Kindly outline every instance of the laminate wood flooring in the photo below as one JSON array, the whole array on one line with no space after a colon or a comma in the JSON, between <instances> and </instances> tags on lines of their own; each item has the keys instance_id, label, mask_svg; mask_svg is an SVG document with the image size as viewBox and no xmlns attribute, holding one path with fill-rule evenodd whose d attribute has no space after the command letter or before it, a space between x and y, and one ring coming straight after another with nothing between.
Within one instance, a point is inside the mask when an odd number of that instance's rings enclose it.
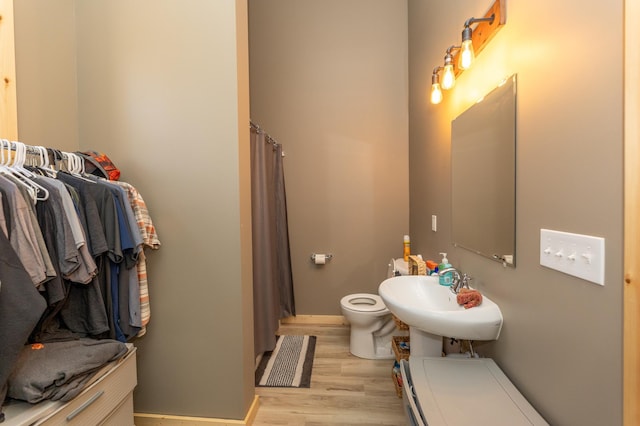
<instances>
[{"instance_id":1,"label":"laminate wood flooring","mask_svg":"<svg viewBox=\"0 0 640 426\"><path fill-rule=\"evenodd\" d=\"M315 355L310 388L274 388L256 387L256 394L259 395L260 407L253 423L254 426L307 426L346 425L352 426L375 425L399 426L407 424L401 399L397 396L391 377L393 360L366 360L351 355L349 351L349 326L293 324L285 324L280 327L279 334L305 334L317 336Z\"/></svg>"}]
</instances>

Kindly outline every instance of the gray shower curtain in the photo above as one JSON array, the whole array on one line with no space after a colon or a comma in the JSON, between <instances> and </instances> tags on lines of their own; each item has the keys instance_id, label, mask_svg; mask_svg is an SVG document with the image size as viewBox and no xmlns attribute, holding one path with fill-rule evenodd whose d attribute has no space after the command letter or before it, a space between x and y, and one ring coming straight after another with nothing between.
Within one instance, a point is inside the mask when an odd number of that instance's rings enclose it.
<instances>
[{"instance_id":1,"label":"gray shower curtain","mask_svg":"<svg viewBox=\"0 0 640 426\"><path fill-rule=\"evenodd\" d=\"M295 309L289 243L285 189L282 155L282 147L256 126L251 124L251 163L253 256L254 326L254 355L273 350L275 346L279 319L295 315Z\"/></svg>"}]
</instances>

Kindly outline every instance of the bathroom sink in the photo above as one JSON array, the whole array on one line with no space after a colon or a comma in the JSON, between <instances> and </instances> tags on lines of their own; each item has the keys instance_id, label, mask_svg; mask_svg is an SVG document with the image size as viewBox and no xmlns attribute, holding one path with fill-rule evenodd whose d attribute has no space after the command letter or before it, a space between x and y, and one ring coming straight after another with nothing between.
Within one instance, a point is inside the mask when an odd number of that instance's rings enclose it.
<instances>
[{"instance_id":1,"label":"bathroom sink","mask_svg":"<svg viewBox=\"0 0 640 426\"><path fill-rule=\"evenodd\" d=\"M434 335L469 340L496 340L499 336L503 321L502 315L498 305L484 295L482 303L478 306L467 309L457 303L456 296L449 287L440 285L437 276L429 276L411 275L392 277L382 282L379 287L379 293L389 310L410 327Z\"/></svg>"}]
</instances>

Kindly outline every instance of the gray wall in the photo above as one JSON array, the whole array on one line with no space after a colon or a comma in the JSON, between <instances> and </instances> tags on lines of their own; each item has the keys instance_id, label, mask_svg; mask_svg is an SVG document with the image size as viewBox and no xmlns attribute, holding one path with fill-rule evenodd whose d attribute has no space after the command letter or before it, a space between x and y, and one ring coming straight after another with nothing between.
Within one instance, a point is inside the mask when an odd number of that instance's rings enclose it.
<instances>
[{"instance_id":1,"label":"gray wall","mask_svg":"<svg viewBox=\"0 0 640 426\"><path fill-rule=\"evenodd\" d=\"M249 4L250 24L250 61L251 117L283 145L286 154L285 171L295 297L298 314L340 314L340 299L347 294L361 292L377 292L377 287L386 276L389 259L402 255L402 238L408 231L408 135L407 26L406 3L395 0L269 0L250 0ZM333 259L323 267L312 265L309 256L315 252L333 254Z\"/></svg>"},{"instance_id":2,"label":"gray wall","mask_svg":"<svg viewBox=\"0 0 640 426\"><path fill-rule=\"evenodd\" d=\"M138 340L138 386L135 393L136 412L236 419L243 419L253 398L253 340L248 152L249 132L247 18L246 1L157 0L127 1L56 1L57 9L34 1L16 2L16 38L20 135L23 142L67 149L95 149L107 153L122 171L122 179L135 185L145 198L162 242L160 251L148 253L148 270L151 300L151 320L146 337ZM61 142L56 134L58 130L65 136Z\"/></svg>"},{"instance_id":3,"label":"gray wall","mask_svg":"<svg viewBox=\"0 0 640 426\"><path fill-rule=\"evenodd\" d=\"M461 75L453 91L445 93L444 102L436 107L428 103L431 70L442 63L446 48L459 41L464 20L483 15L491 3L468 0L453 2L429 2L422 0L409 0L410 114L410 166L411 232L417 249L433 259L441 251L448 251L450 263L473 276L475 285L500 305L505 323L499 340L481 349L494 358L518 388L552 425L614 425L622 423L622 227L623 223L622 54L623 2L583 2L507 2L507 24L480 54L472 68ZM517 268L511 269L450 245L450 122L480 96L496 85L502 78L518 73L517 126ZM539 266L539 231L543 228L600 236L606 239L605 287L600 286ZM438 232L431 232L429 217L435 213L439 220ZM600 29L594 38L592 28Z\"/></svg>"}]
</instances>

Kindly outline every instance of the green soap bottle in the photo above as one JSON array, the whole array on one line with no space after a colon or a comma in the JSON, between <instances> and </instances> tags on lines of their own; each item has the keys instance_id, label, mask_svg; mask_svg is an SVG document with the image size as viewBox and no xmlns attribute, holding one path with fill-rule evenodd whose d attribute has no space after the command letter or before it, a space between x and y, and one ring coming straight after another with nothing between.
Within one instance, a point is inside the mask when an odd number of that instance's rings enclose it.
<instances>
[{"instance_id":1,"label":"green soap bottle","mask_svg":"<svg viewBox=\"0 0 640 426\"><path fill-rule=\"evenodd\" d=\"M439 276L439 284L445 286L451 286L453 281L453 272L447 272L444 274ZM442 252L440 253L443 257L441 262L438 266L438 270L441 271L452 267L447 258L447 253Z\"/></svg>"}]
</instances>

